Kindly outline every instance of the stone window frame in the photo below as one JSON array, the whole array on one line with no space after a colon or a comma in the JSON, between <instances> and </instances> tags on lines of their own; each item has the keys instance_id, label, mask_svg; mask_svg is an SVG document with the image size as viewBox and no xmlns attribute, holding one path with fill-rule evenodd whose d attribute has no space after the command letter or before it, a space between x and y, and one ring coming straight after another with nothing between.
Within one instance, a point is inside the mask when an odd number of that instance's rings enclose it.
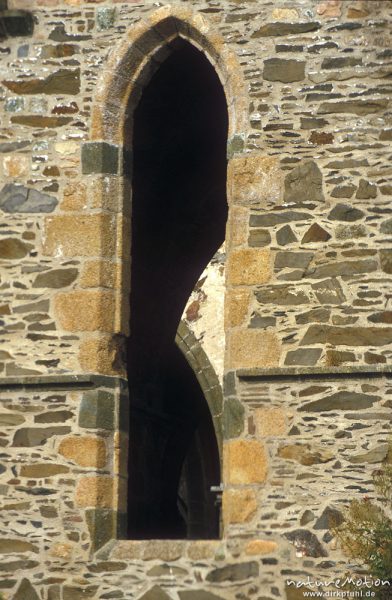
<instances>
[{"instance_id":1,"label":"stone window frame","mask_svg":"<svg viewBox=\"0 0 392 600\"><path fill-rule=\"evenodd\" d=\"M98 320L106 325L100 334L111 332L114 346L122 336L129 336L129 278L131 247L130 234L131 204L131 173L124 168L132 151L132 118L144 88L170 52L168 45L179 37L186 40L204 54L217 73L226 97L228 116L227 154L229 159L236 153L243 153L249 120L248 116L249 102L241 68L236 55L227 45L223 38L204 17L188 9L171 6L163 6L147 16L128 31L109 56L95 89L93 100L89 138L82 144L81 153L82 174L99 181L95 205L104 213L115 198L119 200L114 202L117 222L115 228L114 257L119 266L114 297L114 307L109 324L104 301L100 304L97 311L103 315ZM224 482L222 413L223 409L223 394L220 382L205 352L184 321L181 321L177 333L176 342L195 372L209 406L217 439L221 466L222 481ZM101 550L105 556L121 536L124 508L120 495L127 466L127 451L122 450L118 440L115 445L118 455L113 457L116 464L112 494L113 500L112 509L89 510L90 530L93 552ZM126 435L120 422L120 412L124 418L124 391L119 392L119 407L115 419L118 424L118 435L125 442ZM231 230L230 207L233 202L231 185L228 179L227 194L229 213L227 230L229 238ZM146 543L151 545L153 539L145 542L128 540L120 542L140 548ZM102 240L113 232L106 231L104 223L100 231ZM110 374L106 368L101 369L98 357L95 371ZM225 535L223 528L224 519L221 519L221 536ZM168 548L173 541L167 540ZM182 544L188 545L185 539Z\"/></svg>"}]
</instances>

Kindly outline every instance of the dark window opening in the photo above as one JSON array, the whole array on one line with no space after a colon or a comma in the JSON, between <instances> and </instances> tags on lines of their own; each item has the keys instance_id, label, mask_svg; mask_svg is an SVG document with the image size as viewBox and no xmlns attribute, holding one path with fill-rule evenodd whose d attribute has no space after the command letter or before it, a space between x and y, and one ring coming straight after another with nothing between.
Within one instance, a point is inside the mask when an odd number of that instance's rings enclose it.
<instances>
[{"instance_id":1,"label":"dark window opening","mask_svg":"<svg viewBox=\"0 0 392 600\"><path fill-rule=\"evenodd\" d=\"M193 370L175 343L176 331L188 298L204 269L224 240L227 215L226 176L227 109L223 89L213 68L205 56L187 42L177 40L174 49L146 86L134 114L133 127L132 202L131 316L128 352L128 374L130 397L130 439L128 473L128 537L133 538L213 538L219 536L219 508L216 495L210 488L220 484L220 463L218 446L209 407Z\"/></svg>"}]
</instances>

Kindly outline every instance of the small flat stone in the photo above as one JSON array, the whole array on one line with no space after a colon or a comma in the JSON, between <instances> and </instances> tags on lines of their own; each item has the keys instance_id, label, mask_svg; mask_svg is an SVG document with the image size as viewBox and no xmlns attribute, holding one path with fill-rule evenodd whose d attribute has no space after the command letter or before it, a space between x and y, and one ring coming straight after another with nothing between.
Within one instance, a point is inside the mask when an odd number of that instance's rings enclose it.
<instances>
[{"instance_id":1,"label":"small flat stone","mask_svg":"<svg viewBox=\"0 0 392 600\"><path fill-rule=\"evenodd\" d=\"M53 211L59 202L55 197L41 192L37 190L20 185L11 183L4 186L0 193L0 207L4 212L13 213L48 213Z\"/></svg>"},{"instance_id":2,"label":"small flat stone","mask_svg":"<svg viewBox=\"0 0 392 600\"><path fill-rule=\"evenodd\" d=\"M282 246L284 246L293 243L297 241L297 239L294 233L289 225L286 225L277 231L276 236L277 243Z\"/></svg>"},{"instance_id":3,"label":"small flat stone","mask_svg":"<svg viewBox=\"0 0 392 600\"><path fill-rule=\"evenodd\" d=\"M367 452L351 456L348 460L354 464L361 464L365 463L374 464L385 462L388 456L389 452L389 446L386 442L386 444L381 444L378 446Z\"/></svg>"},{"instance_id":4,"label":"small flat stone","mask_svg":"<svg viewBox=\"0 0 392 600\"><path fill-rule=\"evenodd\" d=\"M321 464L329 462L335 458L335 454L331 451L321 446L306 444L287 444L280 447L278 451L278 456L282 458L295 461L305 466L310 466L316 464Z\"/></svg>"},{"instance_id":5,"label":"small flat stone","mask_svg":"<svg viewBox=\"0 0 392 600\"><path fill-rule=\"evenodd\" d=\"M385 234L392 235L392 218L390 219L388 219L381 224L380 228L380 232Z\"/></svg>"},{"instance_id":6,"label":"small flat stone","mask_svg":"<svg viewBox=\"0 0 392 600\"><path fill-rule=\"evenodd\" d=\"M377 186L374 184L364 179L360 179L359 185L357 190L356 197L358 199L372 199L376 198L377 194Z\"/></svg>"},{"instance_id":7,"label":"small flat stone","mask_svg":"<svg viewBox=\"0 0 392 600\"><path fill-rule=\"evenodd\" d=\"M325 412L333 410L362 410L370 407L381 398L380 397L356 392L342 391L333 394L311 402L304 405L298 409L301 412Z\"/></svg>"},{"instance_id":8,"label":"small flat stone","mask_svg":"<svg viewBox=\"0 0 392 600\"><path fill-rule=\"evenodd\" d=\"M321 66L322 69L340 69L346 67L350 67L357 66L362 64L362 57L347 56L345 57L330 57L323 59Z\"/></svg>"},{"instance_id":9,"label":"small flat stone","mask_svg":"<svg viewBox=\"0 0 392 600\"><path fill-rule=\"evenodd\" d=\"M331 235L317 223L313 223L309 229L305 233L301 241L302 244L311 243L323 242L328 241L331 237Z\"/></svg>"},{"instance_id":10,"label":"small flat stone","mask_svg":"<svg viewBox=\"0 0 392 600\"><path fill-rule=\"evenodd\" d=\"M296 529L298 530L291 531L284 534L287 539L293 543L298 552L299 552L303 555L315 558L322 557L326 557L327 553L319 541L316 535L306 529Z\"/></svg>"},{"instance_id":11,"label":"small flat stone","mask_svg":"<svg viewBox=\"0 0 392 600\"><path fill-rule=\"evenodd\" d=\"M249 246L254 247L263 247L269 245L271 242L271 235L269 231L265 229L260 229L251 229L249 235L248 242Z\"/></svg>"},{"instance_id":12,"label":"small flat stone","mask_svg":"<svg viewBox=\"0 0 392 600\"><path fill-rule=\"evenodd\" d=\"M352 222L360 219L364 216L364 212L359 209L353 208L351 205L338 203L332 210L328 215L329 219L348 222Z\"/></svg>"},{"instance_id":13,"label":"small flat stone","mask_svg":"<svg viewBox=\"0 0 392 600\"><path fill-rule=\"evenodd\" d=\"M2 538L0 541L0 553L2 554L15 553L34 552L38 551L37 547L30 542L23 540Z\"/></svg>"},{"instance_id":14,"label":"small flat stone","mask_svg":"<svg viewBox=\"0 0 392 600\"><path fill-rule=\"evenodd\" d=\"M346 185L339 185L334 188L333 189L331 193L331 197L336 198L351 198L353 195L356 189L355 185L348 184Z\"/></svg>"},{"instance_id":15,"label":"small flat stone","mask_svg":"<svg viewBox=\"0 0 392 600\"><path fill-rule=\"evenodd\" d=\"M80 92L80 69L71 70L69 69L60 69L44 78L32 79L27 79L20 81L14 81L6 80L2 82L8 89L18 94L52 94L75 95Z\"/></svg>"},{"instance_id":16,"label":"small flat stone","mask_svg":"<svg viewBox=\"0 0 392 600\"><path fill-rule=\"evenodd\" d=\"M295 365L312 366L316 364L322 353L322 349L318 348L303 348L287 352L284 364L291 366Z\"/></svg>"},{"instance_id":17,"label":"small flat stone","mask_svg":"<svg viewBox=\"0 0 392 600\"><path fill-rule=\"evenodd\" d=\"M312 160L305 160L298 164L286 177L284 183L285 187L284 196L284 202L288 203L317 202L324 201L324 196L322 186L322 174L316 163Z\"/></svg>"},{"instance_id":18,"label":"small flat stone","mask_svg":"<svg viewBox=\"0 0 392 600\"><path fill-rule=\"evenodd\" d=\"M360 115L365 115L383 111L387 109L388 105L388 100L372 100L345 100L333 102L323 102L319 107L318 114L325 114L344 113Z\"/></svg>"},{"instance_id":19,"label":"small flat stone","mask_svg":"<svg viewBox=\"0 0 392 600\"><path fill-rule=\"evenodd\" d=\"M16 238L5 238L0 240L0 259L11 260L17 260L23 258L27 255L29 250L29 246L20 240Z\"/></svg>"},{"instance_id":20,"label":"small flat stone","mask_svg":"<svg viewBox=\"0 0 392 600\"><path fill-rule=\"evenodd\" d=\"M297 60L291 59L270 58L265 60L264 63L263 78L268 81L278 81L283 83L287 83L304 80L305 75L305 62Z\"/></svg>"},{"instance_id":21,"label":"small flat stone","mask_svg":"<svg viewBox=\"0 0 392 600\"><path fill-rule=\"evenodd\" d=\"M28 579L24 578L21 582L14 596L13 595L13 600L40 600L39 596Z\"/></svg>"},{"instance_id":22,"label":"small flat stone","mask_svg":"<svg viewBox=\"0 0 392 600\"><path fill-rule=\"evenodd\" d=\"M43 428L35 428L33 427L21 428L15 432L12 444L13 447L31 447L43 445L51 437L55 435L64 435L70 432L70 427L64 426L57 426L59 427Z\"/></svg>"},{"instance_id":23,"label":"small flat stone","mask_svg":"<svg viewBox=\"0 0 392 600\"><path fill-rule=\"evenodd\" d=\"M252 34L252 38L284 36L292 34L297 34L309 32L318 30L321 26L319 22L304 22L300 23L276 22L268 23L260 28Z\"/></svg>"},{"instance_id":24,"label":"small flat stone","mask_svg":"<svg viewBox=\"0 0 392 600\"><path fill-rule=\"evenodd\" d=\"M270 212L263 214L252 214L250 217L250 227L269 227L294 221L306 221L311 217L308 213L293 211L283 211L281 212Z\"/></svg>"},{"instance_id":25,"label":"small flat stone","mask_svg":"<svg viewBox=\"0 0 392 600\"><path fill-rule=\"evenodd\" d=\"M57 116L53 117L49 117L38 115L22 115L11 117L11 122L13 123L36 128L56 128L61 127L71 122L73 118L67 117Z\"/></svg>"},{"instance_id":26,"label":"small flat stone","mask_svg":"<svg viewBox=\"0 0 392 600\"><path fill-rule=\"evenodd\" d=\"M292 268L301 268L306 269L309 265L312 259L313 259L314 253L304 252L281 251L276 253L275 264L274 262L275 269Z\"/></svg>"},{"instance_id":27,"label":"small flat stone","mask_svg":"<svg viewBox=\"0 0 392 600\"><path fill-rule=\"evenodd\" d=\"M317 520L313 528L317 530L322 530L331 529L340 525L344 521L341 511L333 507L327 506L323 511L321 515Z\"/></svg>"},{"instance_id":28,"label":"small flat stone","mask_svg":"<svg viewBox=\"0 0 392 600\"><path fill-rule=\"evenodd\" d=\"M256 299L262 304L272 303L273 304L293 306L297 305L308 304L310 301L308 297L304 291L293 286L287 286L276 286L272 288L268 288L266 287L256 292Z\"/></svg>"},{"instance_id":29,"label":"small flat stone","mask_svg":"<svg viewBox=\"0 0 392 600\"><path fill-rule=\"evenodd\" d=\"M311 286L320 304L336 304L341 305L346 299L341 286L339 282L336 278L332 278L312 284Z\"/></svg>"},{"instance_id":30,"label":"small flat stone","mask_svg":"<svg viewBox=\"0 0 392 600\"><path fill-rule=\"evenodd\" d=\"M224 402L223 417L223 427L225 438L229 439L230 438L237 437L243 432L244 428L244 418L245 410L242 404L238 399L234 398L229 398Z\"/></svg>"},{"instance_id":31,"label":"small flat stone","mask_svg":"<svg viewBox=\"0 0 392 600\"><path fill-rule=\"evenodd\" d=\"M392 250L390 249L384 249L380 250L380 259L381 267L382 271L383 271L388 274L392 274Z\"/></svg>"},{"instance_id":32,"label":"small flat stone","mask_svg":"<svg viewBox=\"0 0 392 600\"><path fill-rule=\"evenodd\" d=\"M54 269L45 272L39 273L33 282L32 287L37 288L53 288L57 289L69 286L74 282L78 275L78 268L65 268L63 269Z\"/></svg>"},{"instance_id":33,"label":"small flat stone","mask_svg":"<svg viewBox=\"0 0 392 600\"><path fill-rule=\"evenodd\" d=\"M215 569L208 573L206 580L215 583L240 581L251 578L257 577L259 574L259 566L257 562L251 561L252 562L238 563L229 565Z\"/></svg>"}]
</instances>

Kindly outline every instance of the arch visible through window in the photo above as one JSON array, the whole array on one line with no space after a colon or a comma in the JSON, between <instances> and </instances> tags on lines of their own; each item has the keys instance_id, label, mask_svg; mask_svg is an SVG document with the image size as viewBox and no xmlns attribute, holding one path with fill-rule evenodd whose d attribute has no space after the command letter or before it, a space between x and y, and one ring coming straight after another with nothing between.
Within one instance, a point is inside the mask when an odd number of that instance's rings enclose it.
<instances>
[{"instance_id":1,"label":"arch visible through window","mask_svg":"<svg viewBox=\"0 0 392 600\"><path fill-rule=\"evenodd\" d=\"M206 398L193 370L175 342L176 332L186 303L202 272L224 240L227 215L226 186L226 151L228 120L225 95L217 74L205 55L187 41L178 38L167 45L168 55L144 88L140 100L133 112L132 136L125 130L124 137L132 140L132 153L125 155L124 171L132 174L132 204L130 330L127 365L130 401L128 481L128 538L218 538L220 517L216 494L210 488L220 485L220 457L213 421Z\"/></svg>"}]
</instances>

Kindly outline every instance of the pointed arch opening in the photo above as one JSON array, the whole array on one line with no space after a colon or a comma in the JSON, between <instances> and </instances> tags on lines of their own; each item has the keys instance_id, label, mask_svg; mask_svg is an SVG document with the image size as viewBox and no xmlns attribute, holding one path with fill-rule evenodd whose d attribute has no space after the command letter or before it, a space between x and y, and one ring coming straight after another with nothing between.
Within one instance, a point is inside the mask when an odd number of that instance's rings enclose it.
<instances>
[{"instance_id":1,"label":"pointed arch opening","mask_svg":"<svg viewBox=\"0 0 392 600\"><path fill-rule=\"evenodd\" d=\"M214 538L219 536L220 514L215 488L220 485L220 459L216 431L207 399L194 370L175 342L176 334L186 302L204 269L224 240L227 215L226 184L226 155L228 116L225 94L215 70L204 54L186 40L177 37L161 50L164 59L144 87L124 136L132 152L124 153L124 172L130 175L132 191L130 326L127 366L130 402L128 481L128 538Z\"/></svg>"}]
</instances>

